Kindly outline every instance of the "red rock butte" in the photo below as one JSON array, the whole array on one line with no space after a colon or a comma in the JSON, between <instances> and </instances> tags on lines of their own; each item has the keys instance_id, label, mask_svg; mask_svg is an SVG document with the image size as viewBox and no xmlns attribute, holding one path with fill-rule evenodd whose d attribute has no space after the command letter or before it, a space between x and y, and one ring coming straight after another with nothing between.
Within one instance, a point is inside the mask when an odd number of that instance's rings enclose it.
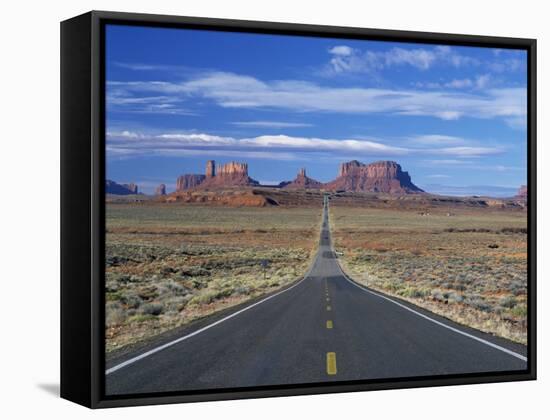
<instances>
[{"instance_id":1,"label":"red rock butte","mask_svg":"<svg viewBox=\"0 0 550 420\"><path fill-rule=\"evenodd\" d=\"M243 186L259 186L258 182L248 176L248 163L232 162L216 166L215 160L208 160L206 166L205 175L197 174L186 174L178 177L176 190L177 192L193 189L198 189L217 188Z\"/></svg>"},{"instance_id":2,"label":"red rock butte","mask_svg":"<svg viewBox=\"0 0 550 420\"><path fill-rule=\"evenodd\" d=\"M155 195L159 196L163 196L166 195L166 185L164 184L160 184L156 189L155 191Z\"/></svg>"},{"instance_id":3,"label":"red rock butte","mask_svg":"<svg viewBox=\"0 0 550 420\"><path fill-rule=\"evenodd\" d=\"M289 182L284 182L279 185L283 188L290 189L321 189L324 185L320 182L307 176L305 168L301 168L298 173L296 177L293 181Z\"/></svg>"},{"instance_id":4,"label":"red rock butte","mask_svg":"<svg viewBox=\"0 0 550 420\"><path fill-rule=\"evenodd\" d=\"M107 179L105 183L105 191L107 194L124 195L138 194L139 193L138 189L138 185L133 183L127 184L119 184L114 181Z\"/></svg>"},{"instance_id":5,"label":"red rock butte","mask_svg":"<svg viewBox=\"0 0 550 420\"><path fill-rule=\"evenodd\" d=\"M522 185L519 189L516 195L517 198L523 199L527 199L528 195L528 189L527 185Z\"/></svg>"},{"instance_id":6,"label":"red rock butte","mask_svg":"<svg viewBox=\"0 0 550 420\"><path fill-rule=\"evenodd\" d=\"M182 191L191 189L195 188L204 181L206 175L198 174L186 174L178 177L176 183L176 191Z\"/></svg>"},{"instance_id":7,"label":"red rock butte","mask_svg":"<svg viewBox=\"0 0 550 420\"><path fill-rule=\"evenodd\" d=\"M356 160L340 164L338 178L326 184L324 188L335 190L339 190L361 192L377 192L395 194L422 193L423 191L412 183L410 175L406 172L404 172L399 164L393 161L380 161L369 164L364 164Z\"/></svg>"}]
</instances>

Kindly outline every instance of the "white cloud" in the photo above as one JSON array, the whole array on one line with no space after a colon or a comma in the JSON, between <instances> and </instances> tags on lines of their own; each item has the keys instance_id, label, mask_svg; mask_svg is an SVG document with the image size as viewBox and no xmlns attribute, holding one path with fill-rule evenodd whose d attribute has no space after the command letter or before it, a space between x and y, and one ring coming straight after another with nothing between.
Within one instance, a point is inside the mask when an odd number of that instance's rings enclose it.
<instances>
[{"instance_id":1,"label":"white cloud","mask_svg":"<svg viewBox=\"0 0 550 420\"><path fill-rule=\"evenodd\" d=\"M112 156L127 157L148 155L179 156L191 156L202 155L248 157L275 159L307 159L312 156L329 155L335 157L349 156L362 157L378 157L382 158L406 155L443 155L455 158L470 157L477 157L502 153L502 149L495 147L457 146L448 146L454 144L451 137L439 136L439 142L436 135L428 136L416 136L425 141L418 147L397 147L380 141L349 139L333 139L310 137L296 137L285 135L266 135L240 139L200 133L181 133L147 134L127 130L119 132L109 132L107 136L107 149Z\"/></svg>"},{"instance_id":2,"label":"white cloud","mask_svg":"<svg viewBox=\"0 0 550 420\"><path fill-rule=\"evenodd\" d=\"M427 165L440 166L459 166L468 169L479 171L496 171L500 172L515 171L520 171L525 172L527 168L520 166L515 166L496 164L481 164L477 162L471 160L457 159L435 159L433 160L424 160L423 163ZM468 156L472 158L477 156Z\"/></svg>"},{"instance_id":3,"label":"white cloud","mask_svg":"<svg viewBox=\"0 0 550 420\"><path fill-rule=\"evenodd\" d=\"M243 139L239 142L241 145L254 146L268 148L284 148L299 149L322 150L328 151L331 150L342 150L366 153L380 153L392 155L406 154L408 150L404 148L391 146L377 142L365 140L360 140L344 139L340 140L313 138L294 137L283 135L276 135L274 136L266 135L249 139Z\"/></svg>"},{"instance_id":4,"label":"white cloud","mask_svg":"<svg viewBox=\"0 0 550 420\"><path fill-rule=\"evenodd\" d=\"M197 149L181 147L176 146L172 148L166 147L143 147L135 148L121 147L117 145L107 145L106 149L108 158L120 159L121 160L145 156L182 157L194 157L198 156L211 157L222 157L240 159L264 159L288 161L293 160L307 160L308 156L300 156L294 153L286 152L274 152L218 149L214 148L202 149Z\"/></svg>"},{"instance_id":5,"label":"white cloud","mask_svg":"<svg viewBox=\"0 0 550 420\"><path fill-rule=\"evenodd\" d=\"M436 64L439 64L456 67L469 66L476 66L480 64L479 60L469 56L462 55L452 48L447 46L443 46L419 48L407 48L395 47L384 51L362 50L356 49L343 45L331 47L328 51L332 56L329 62L328 74L355 73L373 73L388 67L406 65L410 66L419 70L427 70Z\"/></svg>"},{"instance_id":6,"label":"white cloud","mask_svg":"<svg viewBox=\"0 0 550 420\"><path fill-rule=\"evenodd\" d=\"M432 134L428 135L418 135L409 138L414 143L425 145L438 145L436 146L445 145L451 145L464 144L468 142L466 139L460 137L444 135L436 134Z\"/></svg>"},{"instance_id":7,"label":"white cloud","mask_svg":"<svg viewBox=\"0 0 550 420\"><path fill-rule=\"evenodd\" d=\"M488 74L484 74L484 75L477 76L475 83L476 87L479 89L483 89L487 87L491 81L492 77Z\"/></svg>"},{"instance_id":8,"label":"white cloud","mask_svg":"<svg viewBox=\"0 0 550 420\"><path fill-rule=\"evenodd\" d=\"M479 75L475 78L453 79L447 82L416 82L412 85L419 88L438 89L450 88L453 89L474 89L481 90L487 88L491 84L493 80L490 74L482 74L484 75Z\"/></svg>"},{"instance_id":9,"label":"white cloud","mask_svg":"<svg viewBox=\"0 0 550 420\"><path fill-rule=\"evenodd\" d=\"M292 80L280 80L265 82L249 76L220 72L213 72L182 83L156 82L114 82L119 90L124 90L125 96L138 95L148 92L170 93L181 101L194 101L198 98L205 98L213 101L221 107L232 108L261 108L290 110L296 112L326 112L356 114L368 114L375 113L422 116L430 116L445 120L455 120L463 117L484 118L516 118L526 115L526 88L488 89L482 92L461 92L441 90L427 91L400 89L383 89L352 87L328 87L308 82Z\"/></svg>"},{"instance_id":10,"label":"white cloud","mask_svg":"<svg viewBox=\"0 0 550 420\"><path fill-rule=\"evenodd\" d=\"M450 165L455 165L459 166L472 164L475 162L466 160L458 159L430 159L428 160L424 160L424 164L425 163L429 165L441 165L445 166Z\"/></svg>"},{"instance_id":11,"label":"white cloud","mask_svg":"<svg viewBox=\"0 0 550 420\"><path fill-rule=\"evenodd\" d=\"M438 179L442 179L451 178L451 176L443 174L433 174L431 175L427 175L426 178Z\"/></svg>"},{"instance_id":12,"label":"white cloud","mask_svg":"<svg viewBox=\"0 0 550 420\"><path fill-rule=\"evenodd\" d=\"M468 88L473 86L473 83L471 79L465 78L467 79L455 79L449 82L444 85L446 87L461 89L462 88Z\"/></svg>"},{"instance_id":13,"label":"white cloud","mask_svg":"<svg viewBox=\"0 0 550 420\"><path fill-rule=\"evenodd\" d=\"M159 82L139 82L137 85L132 82L122 83L112 82L108 82L107 87L107 109L111 112L123 112L127 113L189 115L195 115L197 114L181 106L182 99L176 95L171 95L171 91L163 92L162 91L166 84ZM132 92L135 89L142 93L149 93L146 95L136 95ZM159 95L149 96L150 92L159 93Z\"/></svg>"},{"instance_id":14,"label":"white cloud","mask_svg":"<svg viewBox=\"0 0 550 420\"><path fill-rule=\"evenodd\" d=\"M454 147L446 147L439 149L433 151L433 153L438 154L451 155L461 157L478 157L488 155L493 155L498 154L503 152L503 150L499 148L491 147L484 147L462 146L458 146Z\"/></svg>"},{"instance_id":15,"label":"white cloud","mask_svg":"<svg viewBox=\"0 0 550 420\"><path fill-rule=\"evenodd\" d=\"M448 120L446 121L454 120L458 120L463 114L462 112L449 110L447 111L436 111L433 115L443 120ZM416 114L419 115L423 115L421 114Z\"/></svg>"},{"instance_id":16,"label":"white cloud","mask_svg":"<svg viewBox=\"0 0 550 420\"><path fill-rule=\"evenodd\" d=\"M230 137L223 137L214 135L210 135L202 133L198 134L193 133L187 134L175 133L170 134L162 134L155 137L155 138L160 139L173 140L184 143L188 145L228 145L235 144L236 140Z\"/></svg>"},{"instance_id":17,"label":"white cloud","mask_svg":"<svg viewBox=\"0 0 550 420\"><path fill-rule=\"evenodd\" d=\"M273 128L293 128L312 127L314 124L304 123L284 122L276 121L246 121L242 122L233 122L230 124L243 127Z\"/></svg>"},{"instance_id":18,"label":"white cloud","mask_svg":"<svg viewBox=\"0 0 550 420\"><path fill-rule=\"evenodd\" d=\"M526 130L527 128L527 115L522 115L524 116L508 118L505 120L508 126L512 128L522 130Z\"/></svg>"},{"instance_id":19,"label":"white cloud","mask_svg":"<svg viewBox=\"0 0 550 420\"><path fill-rule=\"evenodd\" d=\"M428 70L437 58L436 54L432 51L421 49L411 49L393 48L384 55L385 65L387 66L407 64L413 67L423 70Z\"/></svg>"},{"instance_id":20,"label":"white cloud","mask_svg":"<svg viewBox=\"0 0 550 420\"><path fill-rule=\"evenodd\" d=\"M332 57L329 63L329 72L340 73L348 72L355 73L369 73L380 70L386 67L404 65L408 65L421 70L427 70L437 58L433 51L424 49L407 49L395 47L386 51L362 51L346 46L336 46L328 50Z\"/></svg>"},{"instance_id":21,"label":"white cloud","mask_svg":"<svg viewBox=\"0 0 550 420\"><path fill-rule=\"evenodd\" d=\"M526 69L526 60L515 58L508 58L506 59L499 59L494 61L487 64L487 66L491 71L499 73L525 71Z\"/></svg>"},{"instance_id":22,"label":"white cloud","mask_svg":"<svg viewBox=\"0 0 550 420\"><path fill-rule=\"evenodd\" d=\"M353 53L353 49L351 47L343 45L339 45L341 46L336 46L329 49L329 53L334 55L347 56L351 55Z\"/></svg>"}]
</instances>

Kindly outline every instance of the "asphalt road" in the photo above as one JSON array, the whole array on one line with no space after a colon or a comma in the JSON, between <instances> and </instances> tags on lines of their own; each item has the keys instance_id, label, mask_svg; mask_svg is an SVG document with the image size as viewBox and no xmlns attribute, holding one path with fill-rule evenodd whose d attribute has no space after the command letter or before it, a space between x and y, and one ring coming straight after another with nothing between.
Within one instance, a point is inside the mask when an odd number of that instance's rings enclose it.
<instances>
[{"instance_id":1,"label":"asphalt road","mask_svg":"<svg viewBox=\"0 0 550 420\"><path fill-rule=\"evenodd\" d=\"M327 207L325 203L319 250L314 262L305 278L288 289L201 325L179 337L164 340L108 365L106 372L106 394L111 395L287 384L303 384L330 381L389 378L519 370L527 369L525 347L459 325L414 306L360 287L343 274L332 249Z\"/></svg>"}]
</instances>

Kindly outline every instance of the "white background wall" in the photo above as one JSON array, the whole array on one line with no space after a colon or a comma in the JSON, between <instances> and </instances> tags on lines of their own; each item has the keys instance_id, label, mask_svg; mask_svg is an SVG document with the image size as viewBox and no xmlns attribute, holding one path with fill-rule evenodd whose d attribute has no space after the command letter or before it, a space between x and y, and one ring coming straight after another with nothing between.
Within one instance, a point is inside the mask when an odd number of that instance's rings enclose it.
<instances>
[{"instance_id":1,"label":"white background wall","mask_svg":"<svg viewBox=\"0 0 550 420\"><path fill-rule=\"evenodd\" d=\"M0 416L6 419L27 418L166 418L173 416L207 419L297 418L303 416L312 419L362 418L453 419L475 418L526 419L547 416L550 391L548 349L549 285L548 244L550 200L548 192L549 170L545 163L550 159L549 146L549 61L550 27L544 1L417 0L383 1L336 0L331 2L288 0L233 0L225 1L203 0L167 1L84 0L76 2L4 2L2 9L0 101L2 112L0 131L1 229L0 288L1 334L0 359ZM538 38L539 194L539 296L539 381L530 382L301 397L90 411L56 397L59 365L59 75L59 21L93 9L156 13L365 27Z\"/></svg>"}]
</instances>

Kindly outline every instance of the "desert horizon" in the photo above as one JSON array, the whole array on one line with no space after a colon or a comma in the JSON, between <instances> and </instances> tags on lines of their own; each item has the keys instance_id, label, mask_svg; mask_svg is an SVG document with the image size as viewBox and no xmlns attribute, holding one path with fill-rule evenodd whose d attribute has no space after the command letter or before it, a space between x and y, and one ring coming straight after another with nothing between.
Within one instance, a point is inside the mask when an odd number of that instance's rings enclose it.
<instances>
[{"instance_id":1,"label":"desert horizon","mask_svg":"<svg viewBox=\"0 0 550 420\"><path fill-rule=\"evenodd\" d=\"M175 187L171 192L163 182L156 186L153 193L146 195L164 196L179 192L198 190L221 190L228 188L260 187L348 192L388 193L393 195L423 193L435 195L447 195L420 189L414 184L408 172L403 171L399 163L389 160L382 160L365 164L356 160L340 163L338 176L333 180L328 182L321 182L308 176L306 167L301 167L297 170L296 177L290 181L282 181L276 184L262 184L248 175L248 164L244 162L230 161L216 166L216 160L206 161L204 174L193 174L187 173L179 175L174 183ZM106 179L106 194L119 195L129 195L144 194L140 191L138 183L121 183ZM496 196L491 198L502 198L515 199L526 205L527 191L527 185L519 185L514 195L502 197ZM460 197L479 196L473 195L446 194Z\"/></svg>"}]
</instances>

